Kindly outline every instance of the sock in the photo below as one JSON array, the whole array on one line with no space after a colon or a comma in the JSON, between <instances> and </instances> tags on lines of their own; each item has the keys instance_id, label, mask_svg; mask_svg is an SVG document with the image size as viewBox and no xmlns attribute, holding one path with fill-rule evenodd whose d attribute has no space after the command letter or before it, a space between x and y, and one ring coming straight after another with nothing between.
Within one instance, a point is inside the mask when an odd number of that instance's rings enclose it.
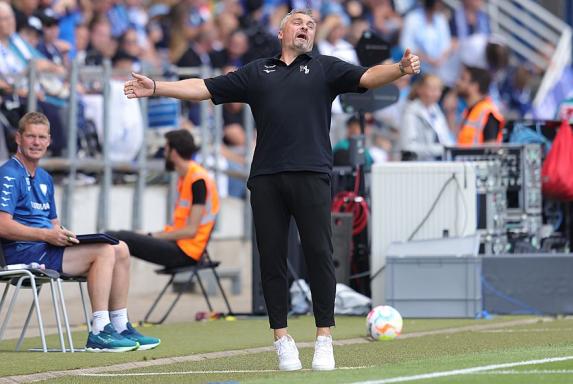
<instances>
[{"instance_id":1,"label":"sock","mask_svg":"<svg viewBox=\"0 0 573 384\"><path fill-rule=\"evenodd\" d=\"M95 335L99 334L110 321L109 312L107 311L97 311L92 313L92 331Z\"/></svg>"},{"instance_id":2,"label":"sock","mask_svg":"<svg viewBox=\"0 0 573 384\"><path fill-rule=\"evenodd\" d=\"M110 317L112 325L118 333L120 333L127 329L128 316L127 315L127 310L128 309L124 308L118 310L110 311Z\"/></svg>"}]
</instances>

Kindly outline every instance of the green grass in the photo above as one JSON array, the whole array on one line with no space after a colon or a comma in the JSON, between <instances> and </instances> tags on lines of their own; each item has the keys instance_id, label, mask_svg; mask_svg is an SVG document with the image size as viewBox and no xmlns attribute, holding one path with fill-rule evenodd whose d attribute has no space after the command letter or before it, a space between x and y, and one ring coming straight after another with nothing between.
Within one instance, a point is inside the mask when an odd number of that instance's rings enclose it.
<instances>
[{"instance_id":1,"label":"green grass","mask_svg":"<svg viewBox=\"0 0 573 384\"><path fill-rule=\"evenodd\" d=\"M48 383L102 383L106 382L137 383L197 383L235 381L243 383L346 383L411 375L559 356L573 356L573 320L560 320L515 326L499 331L468 331L446 335L436 335L399 339L388 342L375 342L335 347L337 367L364 367L368 368L319 373L310 371L284 373L278 372L200 374L182 374L165 376L99 377L73 376L49 380ZM49 354L22 352L3 352L10 348L7 342L1 344L0 372L2 376L18 374L110 365L124 362L147 360L170 356L181 356L205 352L239 349L270 345L270 333L266 320L240 320L182 324L148 328L142 328L144 332L161 337L164 343L157 350L119 354ZM149 367L124 371L120 373L141 373L240 370L276 370L276 358L273 351L255 354ZM534 373L499 375L488 373L446 377L421 381L425 383L521 383L525 382L566 383L573 382L573 374L538 374ZM493 320L406 320L404 334L445 328L505 322L516 318L497 318ZM334 333L336 339L362 337L364 332L364 318L339 317ZM289 321L290 331L298 342L314 339L312 318L303 317ZM573 361L509 368L515 371L564 370L573 369ZM309 368L312 357L312 348L301 348L302 367ZM78 343L84 338L77 337Z\"/></svg>"}]
</instances>

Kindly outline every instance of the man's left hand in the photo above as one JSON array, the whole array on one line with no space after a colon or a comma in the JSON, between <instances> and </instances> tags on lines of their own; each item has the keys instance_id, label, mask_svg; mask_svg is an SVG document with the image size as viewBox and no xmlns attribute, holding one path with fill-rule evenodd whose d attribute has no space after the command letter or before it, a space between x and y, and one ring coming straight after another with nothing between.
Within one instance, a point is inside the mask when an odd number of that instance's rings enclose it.
<instances>
[{"instance_id":1,"label":"man's left hand","mask_svg":"<svg viewBox=\"0 0 573 384\"><path fill-rule=\"evenodd\" d=\"M410 49L408 47L405 51L400 63L406 74L420 74L420 60L418 56L411 53Z\"/></svg>"}]
</instances>

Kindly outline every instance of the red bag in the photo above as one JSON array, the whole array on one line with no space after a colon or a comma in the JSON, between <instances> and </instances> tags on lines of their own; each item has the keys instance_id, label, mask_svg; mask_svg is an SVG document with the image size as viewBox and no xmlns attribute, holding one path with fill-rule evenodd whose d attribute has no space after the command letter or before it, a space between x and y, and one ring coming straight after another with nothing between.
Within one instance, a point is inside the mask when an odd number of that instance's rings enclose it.
<instances>
[{"instance_id":1,"label":"red bag","mask_svg":"<svg viewBox=\"0 0 573 384\"><path fill-rule=\"evenodd\" d=\"M561 124L548 154L542 166L542 186L543 194L548 197L559 200L573 200L573 131L567 120L563 120Z\"/></svg>"}]
</instances>

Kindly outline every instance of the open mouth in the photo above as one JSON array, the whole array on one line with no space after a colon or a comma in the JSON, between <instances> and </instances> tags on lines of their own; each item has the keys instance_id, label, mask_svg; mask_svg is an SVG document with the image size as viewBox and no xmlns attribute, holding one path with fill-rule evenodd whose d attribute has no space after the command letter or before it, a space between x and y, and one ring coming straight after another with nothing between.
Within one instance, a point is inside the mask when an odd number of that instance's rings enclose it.
<instances>
[{"instance_id":1,"label":"open mouth","mask_svg":"<svg viewBox=\"0 0 573 384\"><path fill-rule=\"evenodd\" d=\"M302 39L306 41L307 39L307 35L303 33L300 33L296 35L297 40L298 39Z\"/></svg>"}]
</instances>

